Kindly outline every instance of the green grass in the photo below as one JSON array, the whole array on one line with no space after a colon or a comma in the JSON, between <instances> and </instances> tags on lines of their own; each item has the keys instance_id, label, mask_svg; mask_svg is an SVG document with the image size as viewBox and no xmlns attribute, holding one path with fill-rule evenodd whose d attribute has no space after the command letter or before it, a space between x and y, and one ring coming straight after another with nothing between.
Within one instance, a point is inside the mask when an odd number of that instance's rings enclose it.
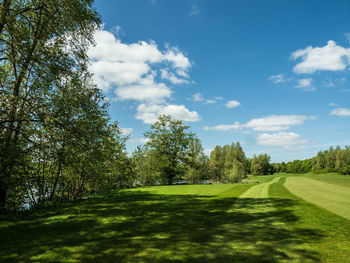
<instances>
[{"instance_id":1,"label":"green grass","mask_svg":"<svg viewBox=\"0 0 350 263\"><path fill-rule=\"evenodd\" d=\"M328 175L313 175L308 177L327 183L346 187L350 187L350 176L348 175L343 175L335 174L331 175L327 174Z\"/></svg>"},{"instance_id":2,"label":"green grass","mask_svg":"<svg viewBox=\"0 0 350 263\"><path fill-rule=\"evenodd\" d=\"M332 212L336 214L344 217L350 220L350 189L346 187L335 184L331 184L311 178L307 177L288 177L284 185L291 193L309 202Z\"/></svg>"},{"instance_id":3,"label":"green grass","mask_svg":"<svg viewBox=\"0 0 350 263\"><path fill-rule=\"evenodd\" d=\"M288 230L298 236L304 236L303 241L299 242L297 239L293 241L295 248L300 251L308 251L312 253L313 257L309 262L324 262L345 263L350 262L350 221L346 219L310 203L307 202L302 199L297 197L288 191L283 185L288 178L283 178L277 183L273 185L269 188L269 194L272 199L281 198L288 201L291 205L287 206L279 202L274 202L275 207L284 215L284 221L288 221Z\"/></svg>"},{"instance_id":4,"label":"green grass","mask_svg":"<svg viewBox=\"0 0 350 263\"><path fill-rule=\"evenodd\" d=\"M350 221L309 203L291 194L283 185L285 178L276 176L259 177L258 181L266 183L248 185L232 184L164 186L138 188L120 191L65 204L57 208L43 209L15 215L0 222L0 262L273 262L350 262Z\"/></svg>"}]
</instances>

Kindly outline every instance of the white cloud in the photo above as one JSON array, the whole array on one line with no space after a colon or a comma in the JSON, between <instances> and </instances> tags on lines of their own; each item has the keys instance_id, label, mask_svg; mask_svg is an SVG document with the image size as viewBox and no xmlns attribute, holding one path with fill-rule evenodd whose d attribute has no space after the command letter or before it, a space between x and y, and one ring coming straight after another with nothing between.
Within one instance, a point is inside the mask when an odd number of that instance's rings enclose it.
<instances>
[{"instance_id":1,"label":"white cloud","mask_svg":"<svg viewBox=\"0 0 350 263\"><path fill-rule=\"evenodd\" d=\"M190 82L186 79L182 79L177 77L174 73L170 72L166 69L162 69L160 70L161 72L161 78L164 79L169 80L171 83L176 84L182 84Z\"/></svg>"},{"instance_id":2,"label":"white cloud","mask_svg":"<svg viewBox=\"0 0 350 263\"><path fill-rule=\"evenodd\" d=\"M238 121L233 124L226 124L209 127L207 126L203 128L206 130L213 130L222 131L237 130L241 129L246 128L252 129L253 131L266 132L273 132L287 130L292 126L299 125L303 124L304 120L311 119L315 118L302 115L271 115L266 117L260 118L255 118L244 124L240 124Z\"/></svg>"},{"instance_id":3,"label":"white cloud","mask_svg":"<svg viewBox=\"0 0 350 263\"><path fill-rule=\"evenodd\" d=\"M133 128L120 128L122 135L127 136L132 134L133 132Z\"/></svg>"},{"instance_id":4,"label":"white cloud","mask_svg":"<svg viewBox=\"0 0 350 263\"><path fill-rule=\"evenodd\" d=\"M333 110L332 111L330 114L330 115L334 115L342 117L346 117L350 116L350 109L344 108L337 108Z\"/></svg>"},{"instance_id":5,"label":"white cloud","mask_svg":"<svg viewBox=\"0 0 350 263\"><path fill-rule=\"evenodd\" d=\"M240 102L239 102L235 100L231 100L227 102L226 105L227 108L234 108L240 106Z\"/></svg>"},{"instance_id":6,"label":"white cloud","mask_svg":"<svg viewBox=\"0 0 350 263\"><path fill-rule=\"evenodd\" d=\"M145 144L150 140L147 138L132 138L128 140L128 142L137 144L142 143L140 144Z\"/></svg>"},{"instance_id":7,"label":"white cloud","mask_svg":"<svg viewBox=\"0 0 350 263\"><path fill-rule=\"evenodd\" d=\"M274 82L275 83L281 83L286 81L284 74L279 74L277 75L273 75L269 77L269 80Z\"/></svg>"},{"instance_id":8,"label":"white cloud","mask_svg":"<svg viewBox=\"0 0 350 263\"><path fill-rule=\"evenodd\" d=\"M192 95L192 100L196 102L200 102L204 101L204 99L201 93L196 93Z\"/></svg>"},{"instance_id":9,"label":"white cloud","mask_svg":"<svg viewBox=\"0 0 350 263\"><path fill-rule=\"evenodd\" d=\"M169 98L173 92L163 83L158 83L154 81L154 77L152 75L148 75L137 83L119 87L115 91L116 95L122 100L150 101L161 101L165 98Z\"/></svg>"},{"instance_id":10,"label":"white cloud","mask_svg":"<svg viewBox=\"0 0 350 263\"><path fill-rule=\"evenodd\" d=\"M191 96L190 100L192 100L196 102L203 102L207 104L212 104L217 102L217 100L223 99L220 97L214 97L214 99L205 99L201 93L196 93Z\"/></svg>"},{"instance_id":11,"label":"white cloud","mask_svg":"<svg viewBox=\"0 0 350 263\"><path fill-rule=\"evenodd\" d=\"M152 92L156 90L159 92L157 99L162 96L168 99L171 93L169 88L165 83L159 82L154 78L157 74L156 70L160 68L163 77L169 80L174 84L179 84L187 82L189 77L188 71L191 66L189 59L176 47L169 47L163 51L159 49L154 41L140 41L136 43L123 43L118 39L112 33L105 30L100 30L95 33L94 37L96 45L87 49L91 64L89 67L90 72L94 74L94 79L99 88L105 91L109 91L113 86L116 90L115 92L122 100L129 99L147 100ZM137 93L146 93L143 95L124 95L133 90ZM174 69L174 72L168 72L169 67ZM177 76L185 77L188 79L182 79Z\"/></svg>"},{"instance_id":12,"label":"white cloud","mask_svg":"<svg viewBox=\"0 0 350 263\"><path fill-rule=\"evenodd\" d=\"M338 105L332 102L331 101L328 105L332 107L334 107L338 106Z\"/></svg>"},{"instance_id":13,"label":"white cloud","mask_svg":"<svg viewBox=\"0 0 350 263\"><path fill-rule=\"evenodd\" d=\"M311 143L310 141L301 139L301 136L293 132L280 132L271 134L264 133L257 136L257 142L259 145L268 146L278 146L286 148L288 148L292 146L305 145Z\"/></svg>"},{"instance_id":14,"label":"white cloud","mask_svg":"<svg viewBox=\"0 0 350 263\"><path fill-rule=\"evenodd\" d=\"M311 86L311 84L313 80L312 78L306 78L298 80L298 85L294 88L302 89L300 90L307 91L315 91L316 89L316 88Z\"/></svg>"},{"instance_id":15,"label":"white cloud","mask_svg":"<svg viewBox=\"0 0 350 263\"><path fill-rule=\"evenodd\" d=\"M117 62L102 60L94 62L90 65L89 70L94 74L94 78L95 82L103 91L107 91L111 89L112 85L123 86L129 85L133 83L137 83L142 81L144 75L150 71L150 67L145 63L125 62Z\"/></svg>"},{"instance_id":16,"label":"white cloud","mask_svg":"<svg viewBox=\"0 0 350 263\"><path fill-rule=\"evenodd\" d=\"M192 65L188 58L176 47L172 47L166 46L165 50L160 50L154 41L141 41L134 43L124 43L112 33L105 30L100 30L95 33L94 37L96 44L88 49L88 53L90 60L89 70L94 76L94 81L101 90L107 92L113 89L117 96L117 100L133 100L141 103L137 108L136 118L141 120L146 123L153 123L159 114L170 114L175 118L187 121L197 121L200 119L197 112L188 110L184 105L174 105L168 104L166 100L170 98L173 92L167 84L160 80L165 79L174 84L190 83L190 77L188 72ZM121 28L117 26L113 31L121 32Z\"/></svg>"},{"instance_id":17,"label":"white cloud","mask_svg":"<svg viewBox=\"0 0 350 263\"><path fill-rule=\"evenodd\" d=\"M216 100L212 99L214 100L207 99L206 102L208 104L212 104L216 103Z\"/></svg>"},{"instance_id":18,"label":"white cloud","mask_svg":"<svg viewBox=\"0 0 350 263\"><path fill-rule=\"evenodd\" d=\"M250 121L243 126L249 128L250 128L255 131L279 131L286 130L290 128L290 126L301 125L306 120L311 118L312 119L314 117L310 117L302 115L271 115L266 117L260 118L255 118Z\"/></svg>"},{"instance_id":19,"label":"white cloud","mask_svg":"<svg viewBox=\"0 0 350 263\"><path fill-rule=\"evenodd\" d=\"M206 126L205 125L204 130L209 130L224 131L235 130L239 130L243 128L243 126L238 122L233 123L235 124L224 124L211 127Z\"/></svg>"},{"instance_id":20,"label":"white cloud","mask_svg":"<svg viewBox=\"0 0 350 263\"><path fill-rule=\"evenodd\" d=\"M313 73L317 71L325 70L334 71L344 70L350 62L350 48L345 48L336 44L333 40L329 40L326 46L322 47L314 47L310 46L304 49L298 50L292 53L292 58L295 59L301 58L302 62L298 63L293 69L297 74L302 74Z\"/></svg>"},{"instance_id":21,"label":"white cloud","mask_svg":"<svg viewBox=\"0 0 350 263\"><path fill-rule=\"evenodd\" d=\"M137 111L136 118L143 121L145 123L149 124L153 124L157 119L159 115L171 115L174 119L181 120L189 122L195 122L200 120L199 114L195 111L190 111L183 105L174 105L170 104L166 105L162 104L147 104L143 103L138 106Z\"/></svg>"}]
</instances>

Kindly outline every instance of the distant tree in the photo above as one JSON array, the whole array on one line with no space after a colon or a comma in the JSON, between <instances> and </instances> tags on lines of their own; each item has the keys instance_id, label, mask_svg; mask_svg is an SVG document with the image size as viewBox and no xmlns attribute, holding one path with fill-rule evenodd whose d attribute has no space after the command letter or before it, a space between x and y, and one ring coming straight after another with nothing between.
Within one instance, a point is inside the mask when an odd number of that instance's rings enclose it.
<instances>
[{"instance_id":1,"label":"distant tree","mask_svg":"<svg viewBox=\"0 0 350 263\"><path fill-rule=\"evenodd\" d=\"M192 141L190 142L187 160L186 163L185 179L189 182L193 184L196 184L205 179L208 179L209 175L209 168L208 157L204 154L203 149L203 148L199 139L195 137L194 137Z\"/></svg>"},{"instance_id":2,"label":"distant tree","mask_svg":"<svg viewBox=\"0 0 350 263\"><path fill-rule=\"evenodd\" d=\"M270 163L270 156L266 154L261 154L259 155L254 155L251 162L251 172L255 175L273 174L273 168L271 164Z\"/></svg>"},{"instance_id":3,"label":"distant tree","mask_svg":"<svg viewBox=\"0 0 350 263\"><path fill-rule=\"evenodd\" d=\"M224 156L223 151L221 146L216 146L212 152L211 151L209 162L211 177L211 179L217 182L220 181L224 174L224 170L223 163Z\"/></svg>"},{"instance_id":4,"label":"distant tree","mask_svg":"<svg viewBox=\"0 0 350 263\"><path fill-rule=\"evenodd\" d=\"M138 146L136 150L133 152L132 159L132 164L134 176L134 181L135 185L143 185L147 186L154 185L161 180L160 175L159 169L160 165L159 163L160 161L157 157L155 152L151 150L144 146Z\"/></svg>"},{"instance_id":5,"label":"distant tree","mask_svg":"<svg viewBox=\"0 0 350 263\"><path fill-rule=\"evenodd\" d=\"M152 125L150 130L145 133L145 137L149 139L146 145L150 150L152 150L159 161L159 168L160 176L163 183L172 184L176 178L181 178L185 171L185 164L187 160L190 144L194 137L193 133L189 131L189 126L187 126L181 121L172 119L171 116L161 115L156 122Z\"/></svg>"}]
</instances>

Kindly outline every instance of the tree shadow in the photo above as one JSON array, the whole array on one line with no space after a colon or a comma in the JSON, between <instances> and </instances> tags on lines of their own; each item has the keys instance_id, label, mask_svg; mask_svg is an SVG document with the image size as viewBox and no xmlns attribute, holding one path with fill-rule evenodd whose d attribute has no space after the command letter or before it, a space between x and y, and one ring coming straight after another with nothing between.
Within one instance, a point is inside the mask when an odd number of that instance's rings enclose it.
<instances>
[{"instance_id":1,"label":"tree shadow","mask_svg":"<svg viewBox=\"0 0 350 263\"><path fill-rule=\"evenodd\" d=\"M42 209L25 214L15 222L0 223L1 242L0 251L0 259L6 262L59 262L68 261L89 262L281 262L297 260L301 262L319 262L319 257L315 252L304 249L304 245L311 242L316 242L322 238L322 234L310 229L288 230L287 223L298 220L289 208L295 205L295 201L287 199L219 198L208 196L180 195L161 195L143 191L122 191L108 195L66 204L55 209ZM271 201L280 207L285 209L271 209Z\"/></svg>"}]
</instances>

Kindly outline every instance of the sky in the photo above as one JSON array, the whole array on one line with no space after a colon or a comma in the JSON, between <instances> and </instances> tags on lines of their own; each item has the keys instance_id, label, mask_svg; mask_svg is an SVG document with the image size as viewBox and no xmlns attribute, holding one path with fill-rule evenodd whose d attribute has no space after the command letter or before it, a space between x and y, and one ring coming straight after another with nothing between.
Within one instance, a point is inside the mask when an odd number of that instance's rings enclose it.
<instances>
[{"instance_id":1,"label":"sky","mask_svg":"<svg viewBox=\"0 0 350 263\"><path fill-rule=\"evenodd\" d=\"M103 27L95 33L95 46L89 48L90 70L96 83L110 102L111 120L118 121L123 133L130 136L126 146L129 153L146 141L143 135L160 114L169 114L176 119L183 120L200 139L207 155L215 146L240 142L248 157L262 153L269 153L273 162L289 161L313 157L320 150L339 145L343 147L350 144L350 1L294 0L223 0L219 1L209 0L95 0L95 7L102 17Z\"/></svg>"}]
</instances>

